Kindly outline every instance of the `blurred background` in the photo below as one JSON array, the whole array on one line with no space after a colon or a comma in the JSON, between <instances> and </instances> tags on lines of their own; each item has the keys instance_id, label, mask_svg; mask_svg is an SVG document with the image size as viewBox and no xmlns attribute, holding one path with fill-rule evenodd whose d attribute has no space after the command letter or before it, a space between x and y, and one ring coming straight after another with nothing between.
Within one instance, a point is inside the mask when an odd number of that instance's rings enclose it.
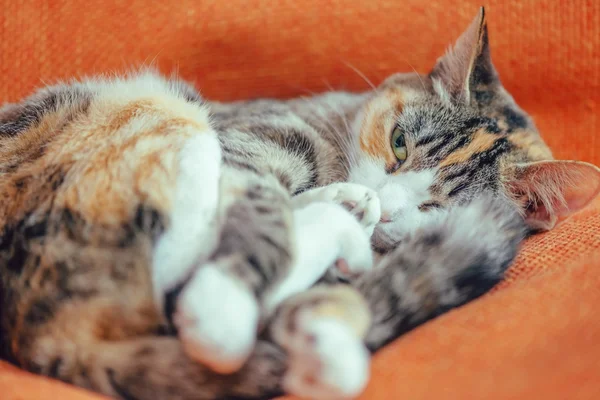
<instances>
[{"instance_id":1,"label":"blurred background","mask_svg":"<svg viewBox=\"0 0 600 400\"><path fill-rule=\"evenodd\" d=\"M3 0L0 15L0 101L16 101L41 84L85 74L121 71L144 64L154 63L165 73L176 71L183 77L196 83L204 95L212 99L229 100L263 96L286 97L334 88L353 90L367 89L368 85L354 69L358 70L376 84L392 72L411 71L428 72L435 61L475 16L481 0L381 0L373 1L339 0L179 0L170 2L139 0L70 1L64 0ZM490 32L492 56L505 85L523 107L533 115L540 129L558 157L598 162L600 81L600 0L571 0L567 2L540 0L509 1L491 0L485 2Z\"/></svg>"}]
</instances>

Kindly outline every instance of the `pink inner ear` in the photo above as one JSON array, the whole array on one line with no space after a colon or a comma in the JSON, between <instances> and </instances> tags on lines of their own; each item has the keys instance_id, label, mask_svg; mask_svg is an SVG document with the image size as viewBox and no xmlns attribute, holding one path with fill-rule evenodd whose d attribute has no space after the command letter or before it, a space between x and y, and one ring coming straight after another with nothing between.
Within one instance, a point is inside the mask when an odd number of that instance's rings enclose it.
<instances>
[{"instance_id":1,"label":"pink inner ear","mask_svg":"<svg viewBox=\"0 0 600 400\"><path fill-rule=\"evenodd\" d=\"M600 178L596 177L596 179L590 179L588 180L584 179L565 193L565 200L567 204L567 208L573 212L581 209L588 205L593 200L597 197L600 192Z\"/></svg>"},{"instance_id":2,"label":"pink inner ear","mask_svg":"<svg viewBox=\"0 0 600 400\"><path fill-rule=\"evenodd\" d=\"M527 219L550 222L554 219L566 217L588 205L600 192L600 169L587 163L572 161L546 161L529 164L523 167L523 173L521 178L529 193L534 196L535 204L527 208Z\"/></svg>"},{"instance_id":3,"label":"pink inner ear","mask_svg":"<svg viewBox=\"0 0 600 400\"><path fill-rule=\"evenodd\" d=\"M545 205L542 203L537 204L531 203L531 205L526 208L525 220L532 229L539 230L549 230L553 228L557 222L558 218L555 214L549 212Z\"/></svg>"},{"instance_id":4,"label":"pink inner ear","mask_svg":"<svg viewBox=\"0 0 600 400\"><path fill-rule=\"evenodd\" d=\"M562 192L566 204L562 205L561 209L557 209L560 217L564 217L580 210L586 206L597 197L600 192L600 170L596 167L590 164L579 162L556 162L552 163L561 170L558 176L562 175L563 179L558 182L563 185Z\"/></svg>"}]
</instances>

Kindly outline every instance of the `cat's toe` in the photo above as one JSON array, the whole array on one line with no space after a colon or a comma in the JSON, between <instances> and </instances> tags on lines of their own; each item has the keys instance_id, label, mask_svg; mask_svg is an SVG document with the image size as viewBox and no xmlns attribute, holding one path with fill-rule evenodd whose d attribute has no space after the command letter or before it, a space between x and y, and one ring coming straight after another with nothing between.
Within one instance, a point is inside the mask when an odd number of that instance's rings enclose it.
<instances>
[{"instance_id":1,"label":"cat's toe","mask_svg":"<svg viewBox=\"0 0 600 400\"><path fill-rule=\"evenodd\" d=\"M251 352L255 342L259 315L259 308L256 300L250 291L244 286L213 265L207 265L198 269L192 279L187 283L178 300L178 306L174 319L176 325L185 350L190 357L207 366L218 373L232 373L241 367Z\"/></svg>"},{"instance_id":2,"label":"cat's toe","mask_svg":"<svg viewBox=\"0 0 600 400\"><path fill-rule=\"evenodd\" d=\"M370 358L369 353L358 336L347 326L335 319L321 318L309 322L302 328L298 338L291 342L289 368L284 380L284 388L289 393L306 398L317 399L339 399L354 398L362 392L368 381Z\"/></svg>"},{"instance_id":3,"label":"cat's toe","mask_svg":"<svg viewBox=\"0 0 600 400\"><path fill-rule=\"evenodd\" d=\"M379 198L376 192L362 185L350 183L342 183L334 186L336 193L333 200L348 209L353 216L359 221L369 236L372 235L375 225L379 222L381 215L381 207Z\"/></svg>"},{"instance_id":4,"label":"cat's toe","mask_svg":"<svg viewBox=\"0 0 600 400\"><path fill-rule=\"evenodd\" d=\"M362 225L369 236L373 234L374 229L381 217L381 207L379 197L375 192L368 190L352 212Z\"/></svg>"}]
</instances>

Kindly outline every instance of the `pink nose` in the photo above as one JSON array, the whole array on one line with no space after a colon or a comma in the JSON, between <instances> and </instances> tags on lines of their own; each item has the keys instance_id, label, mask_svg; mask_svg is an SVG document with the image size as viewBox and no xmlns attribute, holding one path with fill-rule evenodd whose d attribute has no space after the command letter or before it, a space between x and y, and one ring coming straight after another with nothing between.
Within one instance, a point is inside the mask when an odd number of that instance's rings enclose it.
<instances>
[{"instance_id":1,"label":"pink nose","mask_svg":"<svg viewBox=\"0 0 600 400\"><path fill-rule=\"evenodd\" d=\"M380 219L380 223L388 223L392 221L390 214L386 212L382 212Z\"/></svg>"}]
</instances>

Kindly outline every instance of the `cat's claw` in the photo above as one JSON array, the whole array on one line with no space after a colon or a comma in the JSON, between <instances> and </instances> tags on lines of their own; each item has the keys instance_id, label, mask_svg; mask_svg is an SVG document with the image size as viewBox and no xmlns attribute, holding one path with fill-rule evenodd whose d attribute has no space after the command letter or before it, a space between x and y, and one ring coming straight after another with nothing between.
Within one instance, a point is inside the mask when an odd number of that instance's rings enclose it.
<instances>
[{"instance_id":1,"label":"cat's claw","mask_svg":"<svg viewBox=\"0 0 600 400\"><path fill-rule=\"evenodd\" d=\"M219 373L232 373L241 367L251 352L255 343L259 316L259 307L256 299L248 289L214 265L206 265L199 268L180 294L174 321L178 329L180 338L188 356Z\"/></svg>"},{"instance_id":2,"label":"cat's claw","mask_svg":"<svg viewBox=\"0 0 600 400\"><path fill-rule=\"evenodd\" d=\"M310 190L294 197L292 200L295 207L301 207L306 205L311 202L333 202L341 205L349 211L361 224L369 237L373 234L375 226L379 221L381 217L381 207L379 198L376 192L369 188L359 184L344 182L340 182Z\"/></svg>"},{"instance_id":3,"label":"cat's claw","mask_svg":"<svg viewBox=\"0 0 600 400\"><path fill-rule=\"evenodd\" d=\"M304 322L294 337L290 337L287 348L289 355L289 368L284 379L284 389L291 394L306 398L323 400L334 399L347 399L357 397L364 389L369 377L370 356L361 339L347 326L335 319L327 318L320 318Z\"/></svg>"}]
</instances>

